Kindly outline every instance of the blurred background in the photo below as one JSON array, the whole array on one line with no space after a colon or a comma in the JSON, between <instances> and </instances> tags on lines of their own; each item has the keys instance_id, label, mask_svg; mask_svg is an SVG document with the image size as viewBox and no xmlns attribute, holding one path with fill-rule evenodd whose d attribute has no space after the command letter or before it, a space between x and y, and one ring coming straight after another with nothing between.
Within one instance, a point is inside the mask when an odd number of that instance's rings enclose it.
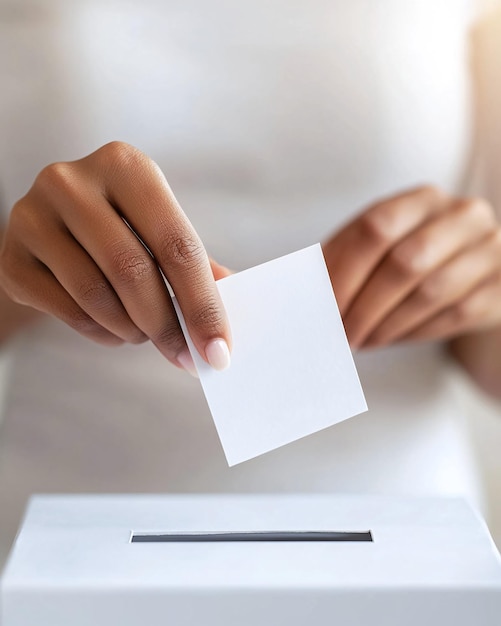
<instances>
[{"instance_id":1,"label":"blurred background","mask_svg":"<svg viewBox=\"0 0 501 626\"><path fill-rule=\"evenodd\" d=\"M432 182L460 192L480 184L474 164L475 108L470 96L470 28L497 3L468 0L314 0L255 0L251 2L187 0L181 2L90 0L0 0L0 198L5 220L13 203L27 191L38 171L50 161L78 159L110 140L120 139L143 148L160 164L184 205L193 207L197 228L209 250L223 251L217 259L239 269L293 250L334 230L349 214L381 196L418 183ZM462 407L483 491L479 501L496 541L501 547L501 407L481 392L453 365L446 373L456 404ZM0 359L0 407L9 393L10 361L18 346L5 346ZM16 373L17 398L36 385L35 376L24 383L22 370ZM295 227L293 221L306 206L312 215L307 227ZM26 449L35 460L39 452L36 436ZM404 394L387 384L405 408ZM85 396L73 396L68 407L85 401ZM0 523L9 516L0 506ZM5 453L0 428L0 456ZM68 438L69 458L75 441ZM36 421L36 399L30 406ZM16 475L9 477L11 487L16 485ZM275 65L266 62L271 50ZM224 223L224 228L214 229L214 222ZM53 475L66 470L53 466ZM56 390L44 389L47 398ZM224 188L224 197L213 192Z\"/></svg>"}]
</instances>

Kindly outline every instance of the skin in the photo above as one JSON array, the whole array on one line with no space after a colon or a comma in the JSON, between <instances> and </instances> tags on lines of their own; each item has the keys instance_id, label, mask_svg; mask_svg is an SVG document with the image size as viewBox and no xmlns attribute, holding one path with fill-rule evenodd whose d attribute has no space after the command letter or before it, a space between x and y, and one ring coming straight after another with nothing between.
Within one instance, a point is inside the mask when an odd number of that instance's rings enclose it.
<instances>
[{"instance_id":1,"label":"skin","mask_svg":"<svg viewBox=\"0 0 501 626\"><path fill-rule=\"evenodd\" d=\"M12 301L2 289L0 289L0 346L2 345L18 332L24 329L39 319L42 315L33 308L17 304ZM4 233L0 233L2 237Z\"/></svg>"},{"instance_id":2,"label":"skin","mask_svg":"<svg viewBox=\"0 0 501 626\"><path fill-rule=\"evenodd\" d=\"M109 144L82 160L49 166L37 178L31 190L14 207L0 254L0 281L13 301L57 316L86 337L107 345L151 340L173 364L180 366L177 357L186 347L158 266L173 286L201 355L211 338L229 338L228 324L213 280L229 273L227 269L208 259L201 242L178 205L164 177L150 159L126 144ZM407 191L381 201L362 212L324 244L324 254L351 346L359 349L380 347L404 341L466 339L453 348L457 352L462 345L484 365L483 373L495 378L500 358L485 363L480 355L483 336L501 332L501 229L492 206L483 199L453 197L436 188L427 186Z\"/></svg>"},{"instance_id":3,"label":"skin","mask_svg":"<svg viewBox=\"0 0 501 626\"><path fill-rule=\"evenodd\" d=\"M207 362L206 348L211 342L223 339L231 347L230 327L214 280L228 271L209 259L200 239L178 204L164 176L156 164L138 150L124 143L113 142L80 160L69 163L55 163L41 171L29 192L14 205L4 237L0 258L0 283L8 297L15 302L58 317L82 335L105 345L150 341L176 366L183 366L178 359L187 349L162 273L174 290L196 348Z\"/></svg>"},{"instance_id":4,"label":"skin","mask_svg":"<svg viewBox=\"0 0 501 626\"><path fill-rule=\"evenodd\" d=\"M464 339L452 344L453 355L462 349L473 355L470 372L485 389L501 396L501 351L484 361L481 354L484 337L501 337L501 229L494 210L486 200L471 198L455 198L434 187L420 187L378 202L345 226L324 245L324 253L349 340L353 348L374 348L407 341Z\"/></svg>"}]
</instances>

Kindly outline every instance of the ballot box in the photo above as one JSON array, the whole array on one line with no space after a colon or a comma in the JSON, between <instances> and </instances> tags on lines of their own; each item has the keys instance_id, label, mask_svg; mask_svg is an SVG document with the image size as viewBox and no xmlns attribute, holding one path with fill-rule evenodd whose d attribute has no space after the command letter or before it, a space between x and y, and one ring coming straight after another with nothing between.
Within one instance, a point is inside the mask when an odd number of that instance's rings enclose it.
<instances>
[{"instance_id":1,"label":"ballot box","mask_svg":"<svg viewBox=\"0 0 501 626\"><path fill-rule=\"evenodd\" d=\"M307 626L501 626L501 562L482 519L461 499L424 499L387 497L256 495L248 496L206 495L202 496L41 496L33 498L2 578L1 587L2 626Z\"/></svg>"}]
</instances>

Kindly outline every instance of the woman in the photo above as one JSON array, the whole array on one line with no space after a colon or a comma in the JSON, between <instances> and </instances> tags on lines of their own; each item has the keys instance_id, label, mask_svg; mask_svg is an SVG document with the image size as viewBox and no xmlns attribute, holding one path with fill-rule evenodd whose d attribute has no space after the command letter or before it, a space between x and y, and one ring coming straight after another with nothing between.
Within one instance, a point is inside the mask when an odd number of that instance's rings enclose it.
<instances>
[{"instance_id":1,"label":"woman","mask_svg":"<svg viewBox=\"0 0 501 626\"><path fill-rule=\"evenodd\" d=\"M496 392L501 388L500 230L493 206L499 200L495 166L498 84L490 78L498 69L499 17L479 18L475 2L446 0L365 2L265 2L191 1L180 3L80 3L69 8L58 1L11 12L5 77L13 83L2 106L4 194L7 207L16 204L6 231L0 263L2 285L10 298L51 315L16 339L2 440L0 493L5 545L11 537L28 493L39 491L337 491L454 494L480 498L460 406L451 390L451 362L442 349L445 344L483 388ZM321 240L332 279L371 410L366 414L229 470L197 382L180 370L191 368L157 264L172 283L202 356L217 368L229 366L232 336L212 278L216 277ZM491 202L465 198L464 183L480 159L484 162L482 192ZM472 49L479 63L472 80L469 63ZM168 175L176 200L157 165ZM35 173L42 172L26 195Z\"/></svg>"}]
</instances>

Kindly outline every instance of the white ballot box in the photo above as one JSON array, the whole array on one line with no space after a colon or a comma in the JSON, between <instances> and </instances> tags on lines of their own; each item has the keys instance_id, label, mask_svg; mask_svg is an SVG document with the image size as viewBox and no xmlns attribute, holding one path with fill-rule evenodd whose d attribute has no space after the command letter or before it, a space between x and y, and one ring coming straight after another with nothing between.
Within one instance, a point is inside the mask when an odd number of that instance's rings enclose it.
<instances>
[{"instance_id":1,"label":"white ballot box","mask_svg":"<svg viewBox=\"0 0 501 626\"><path fill-rule=\"evenodd\" d=\"M377 497L260 495L250 496L42 496L33 498L1 582L2 626L352 626L501 626L501 563L484 523L462 500Z\"/></svg>"}]
</instances>

